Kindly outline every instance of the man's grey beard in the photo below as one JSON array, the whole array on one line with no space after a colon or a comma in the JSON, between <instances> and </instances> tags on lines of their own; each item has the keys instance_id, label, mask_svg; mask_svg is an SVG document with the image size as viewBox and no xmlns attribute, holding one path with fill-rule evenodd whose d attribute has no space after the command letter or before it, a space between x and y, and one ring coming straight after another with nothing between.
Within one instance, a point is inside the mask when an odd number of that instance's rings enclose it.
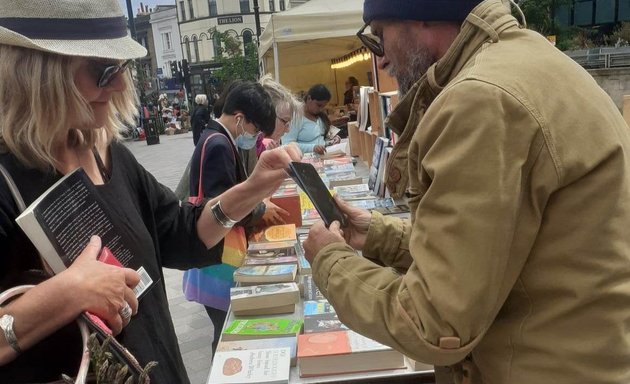
<instances>
[{"instance_id":1,"label":"man's grey beard","mask_svg":"<svg viewBox=\"0 0 630 384\"><path fill-rule=\"evenodd\" d=\"M405 96L414 84L426 73L428 69L435 61L430 55L427 49L422 47L416 47L411 50L407 50L406 56L408 61L407 65L401 64L397 66L391 65L388 71L390 76L395 77L398 83L398 90L401 97Z\"/></svg>"}]
</instances>

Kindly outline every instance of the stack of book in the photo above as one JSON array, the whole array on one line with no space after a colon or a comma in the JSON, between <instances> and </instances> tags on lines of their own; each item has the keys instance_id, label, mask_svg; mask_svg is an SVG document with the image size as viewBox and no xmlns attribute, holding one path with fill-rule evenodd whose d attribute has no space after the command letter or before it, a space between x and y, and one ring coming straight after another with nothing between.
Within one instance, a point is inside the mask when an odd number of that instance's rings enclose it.
<instances>
[{"instance_id":1,"label":"stack of book","mask_svg":"<svg viewBox=\"0 0 630 384\"><path fill-rule=\"evenodd\" d=\"M339 320L335 310L331 304L324 298L322 299L304 301L304 333L312 333L327 332L343 330L349 329Z\"/></svg>"},{"instance_id":2,"label":"stack of book","mask_svg":"<svg viewBox=\"0 0 630 384\"><path fill-rule=\"evenodd\" d=\"M405 368L404 356L400 352L349 330L303 334L298 336L298 346L297 357L300 377L306 377L363 372L369 371L386 370Z\"/></svg>"},{"instance_id":3,"label":"stack of book","mask_svg":"<svg viewBox=\"0 0 630 384\"><path fill-rule=\"evenodd\" d=\"M290 283L282 283L261 285L244 287L233 287L230 291L230 298L231 308L234 314L238 316L245 315L265 315L289 313L295 312L295 306L300 297L298 285L292 282Z\"/></svg>"},{"instance_id":4,"label":"stack of book","mask_svg":"<svg viewBox=\"0 0 630 384\"><path fill-rule=\"evenodd\" d=\"M242 285L250 285L272 283L284 283L296 281L298 258L296 252L296 228L294 224L276 225L253 234L250 239L247 254L242 265L234 273L234 280Z\"/></svg>"}]
</instances>

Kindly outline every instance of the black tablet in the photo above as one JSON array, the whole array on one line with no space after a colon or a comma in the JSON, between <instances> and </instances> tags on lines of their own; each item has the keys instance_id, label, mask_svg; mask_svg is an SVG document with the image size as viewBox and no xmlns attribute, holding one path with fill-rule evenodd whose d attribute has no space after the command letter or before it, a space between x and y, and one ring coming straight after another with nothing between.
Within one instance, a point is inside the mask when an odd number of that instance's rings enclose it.
<instances>
[{"instance_id":1,"label":"black tablet","mask_svg":"<svg viewBox=\"0 0 630 384\"><path fill-rule=\"evenodd\" d=\"M346 224L345 217L317 172L313 165L308 163L294 162L290 162L288 172L297 184L307 195L315 207L327 227L335 220L339 221L343 228Z\"/></svg>"}]
</instances>

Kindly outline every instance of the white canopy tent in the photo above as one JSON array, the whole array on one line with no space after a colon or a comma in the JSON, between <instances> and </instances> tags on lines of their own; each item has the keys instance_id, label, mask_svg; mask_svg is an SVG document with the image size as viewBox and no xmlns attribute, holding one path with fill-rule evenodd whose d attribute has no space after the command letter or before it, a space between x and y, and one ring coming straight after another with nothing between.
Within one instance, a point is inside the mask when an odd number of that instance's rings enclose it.
<instances>
[{"instance_id":1,"label":"white canopy tent","mask_svg":"<svg viewBox=\"0 0 630 384\"><path fill-rule=\"evenodd\" d=\"M260 38L259 55L262 61L264 70L275 74L275 79L295 88L296 84L289 78L285 78L285 73L291 72L295 73L300 72L300 66L304 69L303 77L316 77L311 82L326 82L317 80L326 72L331 72L330 65L330 60L345 55L362 46L356 34L363 24L362 18L363 0L311 0L286 12L273 13Z\"/></svg>"}]
</instances>

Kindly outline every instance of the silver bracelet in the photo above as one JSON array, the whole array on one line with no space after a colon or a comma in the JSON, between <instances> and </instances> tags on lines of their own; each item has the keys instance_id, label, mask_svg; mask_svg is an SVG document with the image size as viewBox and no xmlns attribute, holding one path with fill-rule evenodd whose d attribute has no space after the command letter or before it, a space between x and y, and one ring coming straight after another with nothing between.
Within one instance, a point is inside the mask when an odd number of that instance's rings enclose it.
<instances>
[{"instance_id":1,"label":"silver bracelet","mask_svg":"<svg viewBox=\"0 0 630 384\"><path fill-rule=\"evenodd\" d=\"M8 314L4 314L0 319L0 327L4 334L5 338L7 342L12 348L16 353L21 354L22 351L18 344L16 336L13 329L14 317Z\"/></svg>"},{"instance_id":2,"label":"silver bracelet","mask_svg":"<svg viewBox=\"0 0 630 384\"><path fill-rule=\"evenodd\" d=\"M224 212L221 207L221 202L219 201L211 206L211 211L216 221L220 224L225 228L231 228L239 222L232 219L227 216Z\"/></svg>"}]
</instances>

